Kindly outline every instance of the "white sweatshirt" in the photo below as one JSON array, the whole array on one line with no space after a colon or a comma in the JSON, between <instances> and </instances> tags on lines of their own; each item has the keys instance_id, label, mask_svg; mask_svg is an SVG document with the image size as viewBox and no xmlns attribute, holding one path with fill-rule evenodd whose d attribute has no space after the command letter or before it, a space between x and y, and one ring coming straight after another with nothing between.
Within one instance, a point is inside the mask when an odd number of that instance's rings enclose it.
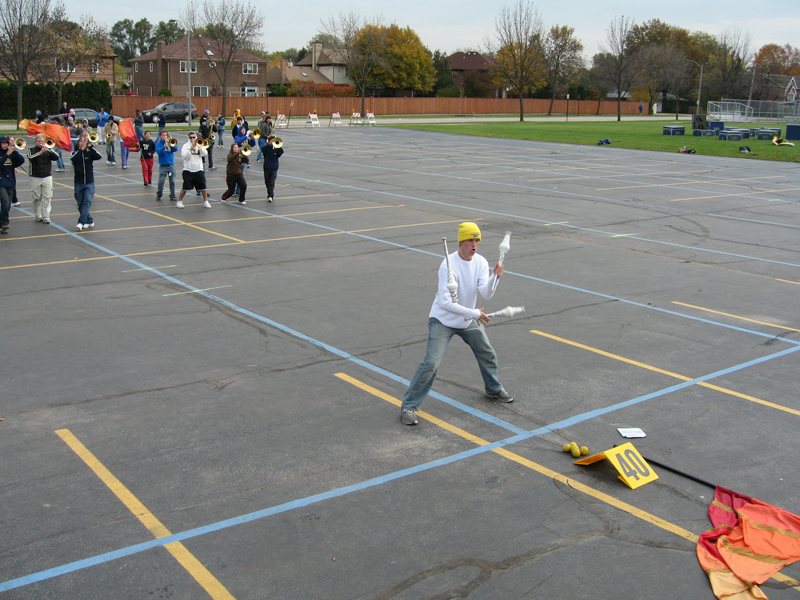
<instances>
[{"instance_id":1,"label":"white sweatshirt","mask_svg":"<svg viewBox=\"0 0 800 600\"><path fill-rule=\"evenodd\" d=\"M203 163L202 158L208 155L205 147L195 147L194 151L192 151L192 147L191 140L182 146L181 153L183 160L183 170L193 172L203 171Z\"/></svg>"},{"instance_id":2,"label":"white sweatshirt","mask_svg":"<svg viewBox=\"0 0 800 600\"><path fill-rule=\"evenodd\" d=\"M493 292L490 285L495 277L490 271L488 262L483 256L475 254L470 262L463 260L457 251L450 255L450 262L458 287L457 293L458 303L453 303L450 292L447 288L448 275L446 259L442 261L438 271L438 290L429 315L449 327L457 329L465 329L472 323L464 318L477 319L480 315L480 311L476 307L479 290L484 299L492 298Z\"/></svg>"}]
</instances>

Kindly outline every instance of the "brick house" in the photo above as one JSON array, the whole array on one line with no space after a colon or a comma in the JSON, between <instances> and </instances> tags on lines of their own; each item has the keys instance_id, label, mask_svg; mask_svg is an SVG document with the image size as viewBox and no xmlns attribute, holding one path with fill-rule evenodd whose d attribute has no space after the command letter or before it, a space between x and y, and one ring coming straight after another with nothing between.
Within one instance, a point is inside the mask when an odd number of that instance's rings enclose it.
<instances>
[{"instance_id":1,"label":"brick house","mask_svg":"<svg viewBox=\"0 0 800 600\"><path fill-rule=\"evenodd\" d=\"M345 50L329 49L324 49L321 42L313 42L310 53L296 63L297 67L309 68L313 71L319 73L329 80L327 83L332 83L336 85L345 85L354 86L353 82L347 75L346 68L347 64Z\"/></svg>"},{"instance_id":2,"label":"brick house","mask_svg":"<svg viewBox=\"0 0 800 600\"><path fill-rule=\"evenodd\" d=\"M192 97L205 97L222 94L221 82L215 71L222 73L219 57L215 56L217 44L202 36L195 36L190 39L190 47L187 54L187 43L185 39L168 45L162 40L158 41L154 50L130 60L133 69L131 90L142 96L157 96L163 88L168 88L174 96L187 96L187 61L191 57L191 73ZM239 51L228 76L227 89L229 96L256 96L265 95L267 90L266 76L268 60L247 52Z\"/></svg>"}]
</instances>

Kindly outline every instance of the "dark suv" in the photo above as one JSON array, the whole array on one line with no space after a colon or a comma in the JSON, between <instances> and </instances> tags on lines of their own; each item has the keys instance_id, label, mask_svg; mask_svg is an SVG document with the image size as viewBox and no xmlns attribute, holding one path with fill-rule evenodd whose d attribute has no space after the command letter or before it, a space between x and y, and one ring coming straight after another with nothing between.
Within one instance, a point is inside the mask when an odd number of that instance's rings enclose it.
<instances>
[{"instance_id":1,"label":"dark suv","mask_svg":"<svg viewBox=\"0 0 800 600\"><path fill-rule=\"evenodd\" d=\"M188 102L167 102L157 105L154 109L148 110L143 112L144 120L157 123L158 119L157 113L160 108L163 112L167 122L189 122L189 117ZM198 115L195 104L192 104L192 119L196 119Z\"/></svg>"},{"instance_id":2,"label":"dark suv","mask_svg":"<svg viewBox=\"0 0 800 600\"><path fill-rule=\"evenodd\" d=\"M97 117L98 111L86 108L74 108L75 122L80 124L86 118L89 122L89 126L93 128L97 128ZM48 119L51 119L58 116L64 126L66 124L66 120L60 114L48 115ZM114 120L118 125L122 119L118 116L114 115Z\"/></svg>"}]
</instances>

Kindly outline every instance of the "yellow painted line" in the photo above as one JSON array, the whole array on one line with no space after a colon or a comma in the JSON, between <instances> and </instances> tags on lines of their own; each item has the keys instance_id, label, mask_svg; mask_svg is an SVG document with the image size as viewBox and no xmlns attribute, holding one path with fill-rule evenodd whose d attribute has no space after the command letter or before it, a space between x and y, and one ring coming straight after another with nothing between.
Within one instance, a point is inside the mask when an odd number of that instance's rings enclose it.
<instances>
[{"instance_id":1,"label":"yellow painted line","mask_svg":"<svg viewBox=\"0 0 800 600\"><path fill-rule=\"evenodd\" d=\"M778 281L785 282L789 283L796 284L800 285L800 282L793 281L789 280L781 279L775 279Z\"/></svg>"},{"instance_id":2,"label":"yellow painted line","mask_svg":"<svg viewBox=\"0 0 800 600\"><path fill-rule=\"evenodd\" d=\"M117 497L140 521L157 539L173 535L69 430L62 429L55 432L86 464ZM234 598L222 584L179 542L174 542L163 546L209 594L212 598L222 600L234 600Z\"/></svg>"},{"instance_id":3,"label":"yellow painted line","mask_svg":"<svg viewBox=\"0 0 800 600\"><path fill-rule=\"evenodd\" d=\"M690 381L692 378L685 376L617 355L573 341L562 338L537 330L531 330L532 333L563 343L623 362L684 381ZM708 388L752 402L795 415L800 416L800 411L754 397L706 382L698 382L696 385Z\"/></svg>"},{"instance_id":4,"label":"yellow painted line","mask_svg":"<svg viewBox=\"0 0 800 600\"><path fill-rule=\"evenodd\" d=\"M728 194L705 196L701 197L681 198L670 200L672 202L689 200L710 199L728 197L739 197L770 193L777 194L792 191L796 191L800 188L787 188L782 190L772 190L754 191L742 194Z\"/></svg>"},{"instance_id":5,"label":"yellow painted line","mask_svg":"<svg viewBox=\"0 0 800 600\"><path fill-rule=\"evenodd\" d=\"M797 329L777 324L756 320L732 314L697 306L675 301L671 303L703 311L721 315L745 321L763 325L780 329L782 330L800 332L800 329ZM797 282L789 282L793 284ZM788 281L786 280L778 280L781 281Z\"/></svg>"},{"instance_id":6,"label":"yellow painted line","mask_svg":"<svg viewBox=\"0 0 800 600\"><path fill-rule=\"evenodd\" d=\"M691 532L676 525L588 486L503 448L495 448L493 452L595 498L630 514L695 543L698 541L698 536ZM487 446L490 442L454 426L423 411L415 411L418 416L480 446ZM398 406L402 404L400 400L395 398L344 373L335 373L337 377L369 393Z\"/></svg>"},{"instance_id":7,"label":"yellow painted line","mask_svg":"<svg viewBox=\"0 0 800 600\"><path fill-rule=\"evenodd\" d=\"M762 177L740 178L721 180L709 180L685 181L672 183L656 184L640 184L627 186L606 188L596 188L596 191L601 191L625 189L636 189L644 187L681 186L682 185L711 184L738 187L743 186L728 182L742 181L746 182L761 179L770 179L787 177L784 175L772 175Z\"/></svg>"},{"instance_id":8,"label":"yellow painted line","mask_svg":"<svg viewBox=\"0 0 800 600\"><path fill-rule=\"evenodd\" d=\"M615 498L580 482L550 469L523 457L504 448L495 448L493 452L554 480L562 483L570 487L642 520L694 543L698 542L699 536L677 525ZM418 416L444 429L480 446L488 446L489 442L462 429L452 425L424 411L415 411ZM335 376L373 395L399 407L403 403L399 400L344 373L336 373ZM800 581L795 580L780 573L776 573L773 578L789 586L800 590Z\"/></svg>"},{"instance_id":9,"label":"yellow painted line","mask_svg":"<svg viewBox=\"0 0 800 600\"><path fill-rule=\"evenodd\" d=\"M200 292L223 288L232 287L232 285L225 285L223 286L218 286L210 288L200 289L168 294L163 294L163 296L170 296L187 294Z\"/></svg>"}]
</instances>

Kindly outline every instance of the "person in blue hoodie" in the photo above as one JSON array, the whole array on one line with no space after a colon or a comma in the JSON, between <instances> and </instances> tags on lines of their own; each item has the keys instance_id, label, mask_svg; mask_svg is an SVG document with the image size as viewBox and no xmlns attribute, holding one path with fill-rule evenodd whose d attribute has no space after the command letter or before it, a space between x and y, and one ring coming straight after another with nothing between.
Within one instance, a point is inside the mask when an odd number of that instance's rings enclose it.
<instances>
[{"instance_id":1,"label":"person in blue hoodie","mask_svg":"<svg viewBox=\"0 0 800 600\"><path fill-rule=\"evenodd\" d=\"M170 196L170 201L177 201L175 190L175 178L174 155L179 149L177 145L171 146L169 142L169 135L166 130L162 130L159 135L160 139L156 142L155 151L158 156L159 172L159 178L157 190L156 200L160 201L162 197L165 178L169 178Z\"/></svg>"},{"instance_id":2,"label":"person in blue hoodie","mask_svg":"<svg viewBox=\"0 0 800 600\"><path fill-rule=\"evenodd\" d=\"M268 202L273 202L274 198L274 191L279 165L279 158L283 155L284 151L282 147L278 148L274 148L274 140L276 136L270 135L265 141L263 137L259 138L259 143L263 153L263 165L265 182L267 189Z\"/></svg>"},{"instance_id":3,"label":"person in blue hoodie","mask_svg":"<svg viewBox=\"0 0 800 600\"><path fill-rule=\"evenodd\" d=\"M0 136L0 234L7 234L9 229L9 216L10 208L15 197L16 187L16 182L15 169L24 163L24 157L18 152L14 146L14 138L10 138L5 136Z\"/></svg>"},{"instance_id":4,"label":"person in blue hoodie","mask_svg":"<svg viewBox=\"0 0 800 600\"><path fill-rule=\"evenodd\" d=\"M103 158L93 145L89 143L88 136L80 136L77 148L71 155L71 159L74 169L74 194L79 212L79 219L75 229L80 230L94 228L94 220L89 211L95 194L95 186L93 170L93 162Z\"/></svg>"}]
</instances>

